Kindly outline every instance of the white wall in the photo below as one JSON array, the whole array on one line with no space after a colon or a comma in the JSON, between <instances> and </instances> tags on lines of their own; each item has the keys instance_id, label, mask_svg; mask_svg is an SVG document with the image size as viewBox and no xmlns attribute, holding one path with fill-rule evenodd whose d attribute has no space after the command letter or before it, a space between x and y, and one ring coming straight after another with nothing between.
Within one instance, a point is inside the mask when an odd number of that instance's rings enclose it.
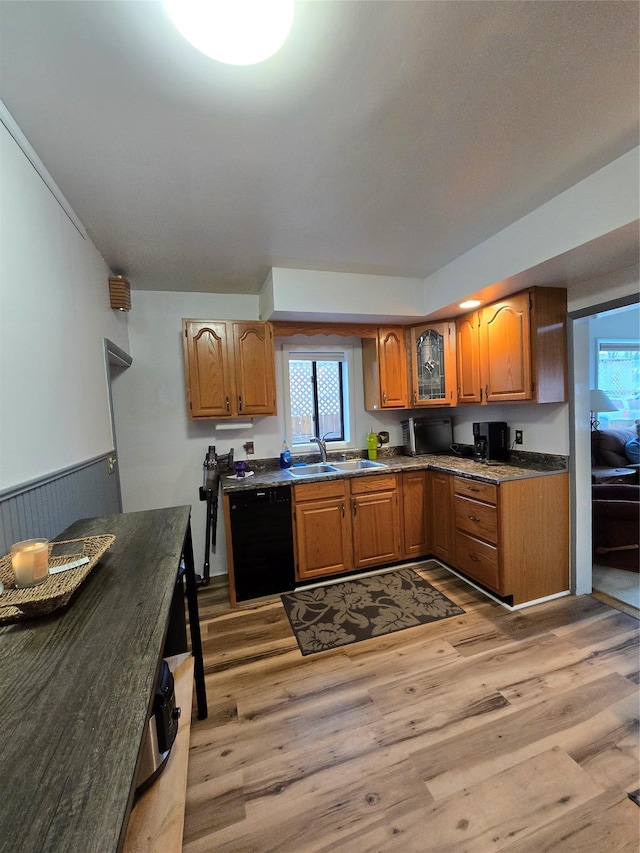
<instances>
[{"instance_id":1,"label":"white wall","mask_svg":"<svg viewBox=\"0 0 640 853\"><path fill-rule=\"evenodd\" d=\"M0 123L0 487L2 491L95 457L113 449L102 338L107 337L127 352L129 347L126 318L110 309L108 293L109 269L90 240L80 233L4 125Z\"/></svg>"},{"instance_id":2,"label":"white wall","mask_svg":"<svg viewBox=\"0 0 640 853\"><path fill-rule=\"evenodd\" d=\"M452 410L455 441L465 444L472 444L472 422L477 421L506 421L510 428L510 440L513 445L516 429L523 430L523 444L513 448L519 451L564 455L569 455L569 425L567 404L544 404L512 403L514 404L457 406Z\"/></svg>"},{"instance_id":3,"label":"white wall","mask_svg":"<svg viewBox=\"0 0 640 853\"><path fill-rule=\"evenodd\" d=\"M567 287L567 297L569 313L587 310L593 306L618 299L629 297L637 297L640 289L638 265L636 264L615 270L605 275L593 277L589 279L572 282Z\"/></svg>"},{"instance_id":4,"label":"white wall","mask_svg":"<svg viewBox=\"0 0 640 853\"><path fill-rule=\"evenodd\" d=\"M498 233L425 279L425 315L435 312L485 288L494 289L492 299L502 296L498 289L500 284L533 268L637 221L640 204L639 148L635 148Z\"/></svg>"},{"instance_id":5,"label":"white wall","mask_svg":"<svg viewBox=\"0 0 640 853\"><path fill-rule=\"evenodd\" d=\"M423 316L423 280L416 278L298 269L273 268L263 286L260 296L261 317L265 319L282 320L305 320L326 322L401 323L418 322Z\"/></svg>"}]
</instances>

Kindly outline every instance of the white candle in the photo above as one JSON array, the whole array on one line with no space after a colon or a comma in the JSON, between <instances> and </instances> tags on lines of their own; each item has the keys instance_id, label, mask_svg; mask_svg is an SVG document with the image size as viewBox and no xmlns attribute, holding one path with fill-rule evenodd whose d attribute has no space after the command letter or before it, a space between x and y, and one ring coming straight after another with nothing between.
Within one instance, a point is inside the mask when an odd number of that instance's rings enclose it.
<instances>
[{"instance_id":1,"label":"white candle","mask_svg":"<svg viewBox=\"0 0 640 853\"><path fill-rule=\"evenodd\" d=\"M12 566L17 587L26 587L33 586L42 582L48 577L49 570L48 565L49 544L47 539L33 539L15 543L11 549Z\"/></svg>"}]
</instances>

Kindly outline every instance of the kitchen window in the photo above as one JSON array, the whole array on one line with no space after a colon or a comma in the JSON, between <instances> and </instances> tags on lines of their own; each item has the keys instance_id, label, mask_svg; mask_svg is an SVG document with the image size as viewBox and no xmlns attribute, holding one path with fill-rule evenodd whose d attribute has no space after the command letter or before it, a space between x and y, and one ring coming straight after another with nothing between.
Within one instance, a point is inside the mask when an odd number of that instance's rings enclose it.
<instances>
[{"instance_id":1,"label":"kitchen window","mask_svg":"<svg viewBox=\"0 0 640 853\"><path fill-rule=\"evenodd\" d=\"M349 445L352 419L349 389L353 358L351 347L315 347L311 350L302 346L284 346L287 428L291 446L300 450L306 444L309 450L317 447L311 440L315 436L326 439L327 445L334 449Z\"/></svg>"},{"instance_id":2,"label":"kitchen window","mask_svg":"<svg viewBox=\"0 0 640 853\"><path fill-rule=\"evenodd\" d=\"M602 426L609 428L629 428L634 426L635 420L640 418L640 342L631 340L619 340L597 339L597 380L596 387L605 392L612 402L618 408L618 412L602 413L599 419Z\"/></svg>"}]
</instances>

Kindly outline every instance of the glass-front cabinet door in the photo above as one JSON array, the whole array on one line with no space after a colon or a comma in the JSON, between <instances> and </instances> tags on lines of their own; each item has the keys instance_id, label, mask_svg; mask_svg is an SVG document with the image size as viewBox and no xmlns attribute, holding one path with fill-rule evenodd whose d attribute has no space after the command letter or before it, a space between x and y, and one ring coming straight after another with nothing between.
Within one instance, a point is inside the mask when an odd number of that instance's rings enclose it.
<instances>
[{"instance_id":1,"label":"glass-front cabinet door","mask_svg":"<svg viewBox=\"0 0 640 853\"><path fill-rule=\"evenodd\" d=\"M455 370L455 322L444 322L413 327L410 336L411 343L412 389L411 407L433 406L448 406L455 405L455 391L456 387Z\"/></svg>"}]
</instances>

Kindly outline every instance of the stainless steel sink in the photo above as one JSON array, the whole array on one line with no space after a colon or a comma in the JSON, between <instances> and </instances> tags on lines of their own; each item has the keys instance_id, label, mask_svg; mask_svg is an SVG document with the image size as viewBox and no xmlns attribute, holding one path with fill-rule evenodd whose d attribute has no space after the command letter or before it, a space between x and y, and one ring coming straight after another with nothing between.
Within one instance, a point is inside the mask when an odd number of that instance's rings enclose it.
<instances>
[{"instance_id":1,"label":"stainless steel sink","mask_svg":"<svg viewBox=\"0 0 640 853\"><path fill-rule=\"evenodd\" d=\"M302 466L295 466L287 469L289 475L295 478L303 478L320 475L321 474L333 474L337 473L337 469L328 463L319 463L315 464Z\"/></svg>"},{"instance_id":2,"label":"stainless steel sink","mask_svg":"<svg viewBox=\"0 0 640 853\"><path fill-rule=\"evenodd\" d=\"M332 474L377 468L385 468L386 464L370 460L355 459L342 462L320 463L310 465L294 467L287 469L290 476L297 478L305 478L315 476L322 474Z\"/></svg>"},{"instance_id":3,"label":"stainless steel sink","mask_svg":"<svg viewBox=\"0 0 640 853\"><path fill-rule=\"evenodd\" d=\"M331 466L340 471L344 472L376 468L382 468L387 467L384 463L362 459L355 459L342 462L331 462Z\"/></svg>"}]
</instances>

